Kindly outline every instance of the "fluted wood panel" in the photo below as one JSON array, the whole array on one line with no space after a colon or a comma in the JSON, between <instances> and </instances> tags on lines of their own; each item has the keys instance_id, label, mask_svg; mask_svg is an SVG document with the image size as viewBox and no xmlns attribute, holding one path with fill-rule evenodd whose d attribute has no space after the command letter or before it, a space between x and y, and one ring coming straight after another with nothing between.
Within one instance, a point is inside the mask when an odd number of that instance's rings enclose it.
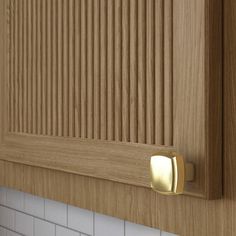
<instances>
[{"instance_id":1,"label":"fluted wood panel","mask_svg":"<svg viewBox=\"0 0 236 236\"><path fill-rule=\"evenodd\" d=\"M45 135L109 140L155 144L164 144L171 145L173 141L172 70L172 0L9 0L9 117L9 131L12 132Z\"/></svg>"}]
</instances>

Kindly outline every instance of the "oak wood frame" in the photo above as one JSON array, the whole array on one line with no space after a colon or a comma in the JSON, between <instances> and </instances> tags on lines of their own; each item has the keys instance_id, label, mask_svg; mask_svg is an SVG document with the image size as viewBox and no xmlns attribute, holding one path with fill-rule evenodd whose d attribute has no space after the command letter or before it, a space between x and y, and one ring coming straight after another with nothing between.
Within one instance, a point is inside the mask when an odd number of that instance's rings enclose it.
<instances>
[{"instance_id":1,"label":"oak wood frame","mask_svg":"<svg viewBox=\"0 0 236 236\"><path fill-rule=\"evenodd\" d=\"M129 187L122 184L145 187L136 191L145 192L151 198L156 195L149 188L149 171L148 164L150 155L161 149L173 149L180 152L186 157L186 161L194 162L196 169L196 182L188 184L186 194L209 199L219 198L222 193L222 169L221 160L222 156L221 145L222 88L221 53L222 44L221 35L221 1L201 0L194 1L174 0L173 9L173 74L174 82L173 86L174 110L174 147L161 147L138 144L128 144L99 141L94 141L65 138L44 137L16 134L9 134L7 130L7 86L6 82L7 74L7 57L1 57L0 69L1 73L1 109L0 113L1 129L1 144L0 157L5 163L14 162L15 172L19 171L23 168L35 170L40 167L43 177L47 178L46 172L50 175L61 175L66 179L73 175L77 181L84 178L93 184L99 182L104 189L110 185L109 180L121 183L122 192L127 188L132 191ZM65 191L72 196L63 197L59 191L52 193L47 189L40 193L35 181L29 181L31 187L27 189L26 183L6 185L11 186L46 197L62 201L90 209L109 214L152 226L158 226L147 221L139 215L136 220L127 214L111 212L111 209L118 199L114 199L110 205L96 206L93 200L83 203L74 196L75 192ZM0 46L1 55L7 55L7 28L5 24L7 19L6 0L0 0L1 41ZM88 151L90 145L102 151L88 155L84 155L83 151ZM119 151L120 162L115 150ZM40 178L38 178L39 184L44 185ZM80 151L84 156L77 156ZM95 180L100 177L105 180ZM64 187L71 182L65 182ZM76 167L74 163L81 163ZM110 154L104 158L105 153ZM98 195L101 190L96 190ZM110 170L117 170L116 173ZM86 196L89 193L85 191Z\"/></svg>"}]
</instances>

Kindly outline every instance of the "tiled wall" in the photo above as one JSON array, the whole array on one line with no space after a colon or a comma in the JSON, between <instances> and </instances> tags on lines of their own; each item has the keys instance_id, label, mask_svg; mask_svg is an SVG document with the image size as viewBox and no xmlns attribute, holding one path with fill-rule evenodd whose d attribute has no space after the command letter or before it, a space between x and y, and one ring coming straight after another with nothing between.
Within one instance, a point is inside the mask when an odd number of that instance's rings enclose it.
<instances>
[{"instance_id":1,"label":"tiled wall","mask_svg":"<svg viewBox=\"0 0 236 236\"><path fill-rule=\"evenodd\" d=\"M99 214L93 212L68 205L62 203L40 198L32 195L6 188L0 187L0 236L81 236L173 236L173 234L162 232L158 229L154 229L115 218Z\"/></svg>"}]
</instances>

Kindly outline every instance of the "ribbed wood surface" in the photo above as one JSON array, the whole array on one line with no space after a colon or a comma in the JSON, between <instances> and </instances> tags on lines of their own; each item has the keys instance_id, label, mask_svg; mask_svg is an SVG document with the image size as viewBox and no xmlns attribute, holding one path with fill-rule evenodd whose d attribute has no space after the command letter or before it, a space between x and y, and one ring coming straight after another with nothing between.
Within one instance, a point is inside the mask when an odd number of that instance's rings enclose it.
<instances>
[{"instance_id":1,"label":"ribbed wood surface","mask_svg":"<svg viewBox=\"0 0 236 236\"><path fill-rule=\"evenodd\" d=\"M172 0L9 0L9 132L37 134L55 136L74 137L154 144L172 145L173 134L172 76Z\"/></svg>"}]
</instances>

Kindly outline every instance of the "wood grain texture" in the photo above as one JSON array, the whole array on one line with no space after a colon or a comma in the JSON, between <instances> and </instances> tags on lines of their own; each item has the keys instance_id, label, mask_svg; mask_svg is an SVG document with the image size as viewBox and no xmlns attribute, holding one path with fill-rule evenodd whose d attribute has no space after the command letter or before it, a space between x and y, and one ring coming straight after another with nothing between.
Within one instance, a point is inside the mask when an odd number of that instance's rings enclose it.
<instances>
[{"instance_id":1,"label":"wood grain texture","mask_svg":"<svg viewBox=\"0 0 236 236\"><path fill-rule=\"evenodd\" d=\"M52 170L4 161L0 161L0 184L44 197L56 200L124 219L137 223L159 228L183 236L234 236L236 232L235 220L236 216L236 190L235 186L236 178L235 172L236 166L235 151L236 119L236 70L235 66L236 60L236 4L235 0L224 1L224 95L223 139L224 143L223 155L224 169L223 199L210 201L184 196L172 197L160 196L149 189L88 177ZM212 57L206 56L209 67L209 62L214 63L215 55L213 49L217 51L219 46L209 47L209 40L216 33L211 32L209 38L204 40L205 30L199 30L198 26L205 28L204 18L211 19L208 26L213 25L212 31L215 27L214 22L219 21L213 17L220 17L221 1L206 0L188 1L176 0L173 8L174 12L178 11L178 16L174 22L177 26L187 18L190 25L193 21L199 23L189 31L189 26L186 21L183 28L178 28L180 37L175 45L181 46L179 50L184 59L175 70L175 78L186 78L179 82L184 89L175 91L174 99L177 93L179 98L178 102L180 110L174 110L174 142L178 149L186 153L189 160L197 160L197 156L202 152L202 145L199 141L204 142L205 135L199 135L199 125L191 126L191 119L186 119L186 110L191 111L190 106L198 111L197 115L192 122L202 121L203 117L199 113L200 107L188 102L191 97L197 90L202 92L195 83L190 91L187 99L181 92L186 92L187 80L195 81L195 72L200 69L201 73L196 73L204 77L213 74L199 68L199 53L208 45L210 51L206 53ZM115 24L120 21L120 0L115 0ZM3 26L0 31L4 33L4 8L0 8L0 22ZM121 78L118 69L120 65L119 60L115 65L115 78ZM1 42L0 47L1 53L5 50L2 33L0 38ZM121 126L119 119L115 119L115 129L119 131ZM5 68L3 64L3 57L0 57L1 77ZM115 41L116 49L121 47L118 35ZM155 21L157 26L163 18L158 14ZM205 104L209 111L214 112L214 106L208 106L209 100ZM207 144L215 148L207 150L220 150L208 140ZM120 90L120 80L118 79L114 88ZM120 50L115 50L115 57L120 59ZM191 49L190 56L186 57L186 47ZM208 160L215 163L215 159L208 153ZM213 72L217 74L220 67L213 67ZM208 94L209 98L217 99L217 95ZM5 0L0 0L1 7L5 5ZM208 128L211 135L213 134L211 124ZM119 133L115 133L118 141L121 137ZM177 64L178 60L174 58L174 69ZM4 86L1 86L1 96L3 96ZM219 129L215 123L214 128L218 133ZM209 163L212 168L210 172L214 171L214 165ZM116 98L116 101L120 101L120 94ZM99 14L95 13L96 19L99 19ZM203 167L208 163L196 165ZM96 45L97 50L96 55L100 55ZM160 64L157 59L154 63ZM199 37L194 37L196 32ZM217 25L218 31L221 25ZM5 82L1 79L1 85ZM213 79L207 81L212 83ZM202 161L206 159L201 156ZM114 30L119 31L120 27ZM180 124L176 119L181 120ZM174 57L178 56L174 52ZM4 119L1 114L0 119ZM1 134L4 129L0 129ZM78 17L76 21L80 22Z\"/></svg>"},{"instance_id":2,"label":"wood grain texture","mask_svg":"<svg viewBox=\"0 0 236 236\"><path fill-rule=\"evenodd\" d=\"M0 79L0 96L1 100L0 113L0 144L2 144L6 131L9 127L5 127L4 123L6 122L4 121L11 118L7 116L4 111L7 107L5 106L9 105L9 109L11 107L10 103L7 103L7 105L4 101L3 103L4 97L8 96L5 89L6 88L6 83L7 73L8 63L6 63L7 59L7 51L8 49L6 45L8 45L6 39L6 34L5 36L3 35L7 32L11 34L12 34L13 29L14 25L12 23L11 26L10 28L9 26L10 32L6 31L6 20L7 14L11 11L9 11L13 5L9 5L10 8L6 12L7 6L5 1L1 1L0 3L2 7L0 9L0 36L1 34L0 41L0 52L2 55L0 58L0 72L1 70ZM9 88L13 89L14 84L13 86L12 81L10 76L9 79L9 85L12 84ZM10 70L13 70L14 65L13 67L12 62L9 67ZM13 110L13 107L10 109Z\"/></svg>"},{"instance_id":3,"label":"wood grain texture","mask_svg":"<svg viewBox=\"0 0 236 236\"><path fill-rule=\"evenodd\" d=\"M212 201L208 201L185 196L173 197L169 197L161 196L147 189L113 182L50 170L2 161L0 163L1 173L8 173L0 178L2 184L14 188L41 196L60 201L120 218L158 228L175 233L181 236L234 236L236 232L235 217L236 219L236 191L235 184L236 178L235 174L236 162L235 156L236 148L235 142L236 130L236 80L235 82L236 70L235 66L236 60L236 28L234 23L236 19L236 2L232 0L225 3L224 34L224 112L224 130L223 134L224 142L224 150L223 154L224 168L224 191L223 199Z\"/></svg>"},{"instance_id":4,"label":"wood grain texture","mask_svg":"<svg viewBox=\"0 0 236 236\"><path fill-rule=\"evenodd\" d=\"M121 142L119 143L112 141L102 141L70 138L52 137L10 134L4 137L5 139L4 145L0 149L0 159L15 162L19 162L24 164L64 171L71 173L105 179L123 183L146 187L150 189L150 159L153 153L161 152L175 151L173 147L148 145L134 144Z\"/></svg>"},{"instance_id":5,"label":"wood grain texture","mask_svg":"<svg viewBox=\"0 0 236 236\"><path fill-rule=\"evenodd\" d=\"M11 88L9 92L9 104L11 104L9 111L9 132L55 136L74 137L153 144L173 145L172 84L172 0L168 0L168 4L162 4L162 0L117 1L97 0L56 1L52 0L46 1L9 0L9 28L11 32L9 39L9 62L11 66L9 73L11 80ZM155 114L162 118L155 122ZM165 96L162 92L165 80Z\"/></svg>"},{"instance_id":6,"label":"wood grain texture","mask_svg":"<svg viewBox=\"0 0 236 236\"><path fill-rule=\"evenodd\" d=\"M222 192L222 16L222 9L220 0L214 3L208 0L192 1L191 3L187 1L174 1L173 9L174 9L173 41L174 45L173 60L173 101L174 123L174 145L180 152L185 154L187 160L194 161L196 169L196 178L199 180L198 185L206 188L201 190L210 198L215 194L220 196ZM189 183L188 188L190 191L196 187ZM205 177L202 172L208 173ZM216 176L213 172L218 173Z\"/></svg>"},{"instance_id":7,"label":"wood grain texture","mask_svg":"<svg viewBox=\"0 0 236 236\"><path fill-rule=\"evenodd\" d=\"M104 140L103 145L94 145L101 151L90 153L95 165L97 154L107 156L104 146L108 145L108 151L114 147L108 141L122 141L126 143L138 143L145 164L147 160L147 147L155 153L161 144L171 146L185 156L187 161L194 162L196 169L196 181L187 185L186 193L211 199L221 196L221 125L221 14L219 5L203 0L196 2L151 0L125 1L121 0L113 1L102 0L50 1L5 0L8 16L5 36L8 43L6 50L7 59L6 66L9 70L3 85L9 96L4 96L3 102L5 118L3 126L15 137L12 147L23 144L29 135L79 138L77 145L84 143L83 139ZM4 160L9 159L33 165L30 155L24 155L30 150L21 150L18 160L5 146L5 156L1 155ZM45 146L37 149L45 157L41 150L52 150L54 158L61 154L51 149L56 146L45 137ZM142 180L137 179L130 182L137 185L147 186L147 177ZM60 158L47 167L63 169ZM64 164L66 171L80 173L76 166ZM109 177L109 171L103 175L94 176L120 181L124 179ZM125 161L133 163L132 157L127 152ZM58 144L66 145L67 141L63 138ZM83 152L79 152L77 161L84 156ZM109 152L112 158L117 156L116 152ZM72 154L81 147L71 149ZM91 170L85 168L90 177ZM18 132L27 136L17 136ZM116 148L124 145L117 143ZM6 140L13 140L6 135ZM151 145L146 147L141 144Z\"/></svg>"}]
</instances>

